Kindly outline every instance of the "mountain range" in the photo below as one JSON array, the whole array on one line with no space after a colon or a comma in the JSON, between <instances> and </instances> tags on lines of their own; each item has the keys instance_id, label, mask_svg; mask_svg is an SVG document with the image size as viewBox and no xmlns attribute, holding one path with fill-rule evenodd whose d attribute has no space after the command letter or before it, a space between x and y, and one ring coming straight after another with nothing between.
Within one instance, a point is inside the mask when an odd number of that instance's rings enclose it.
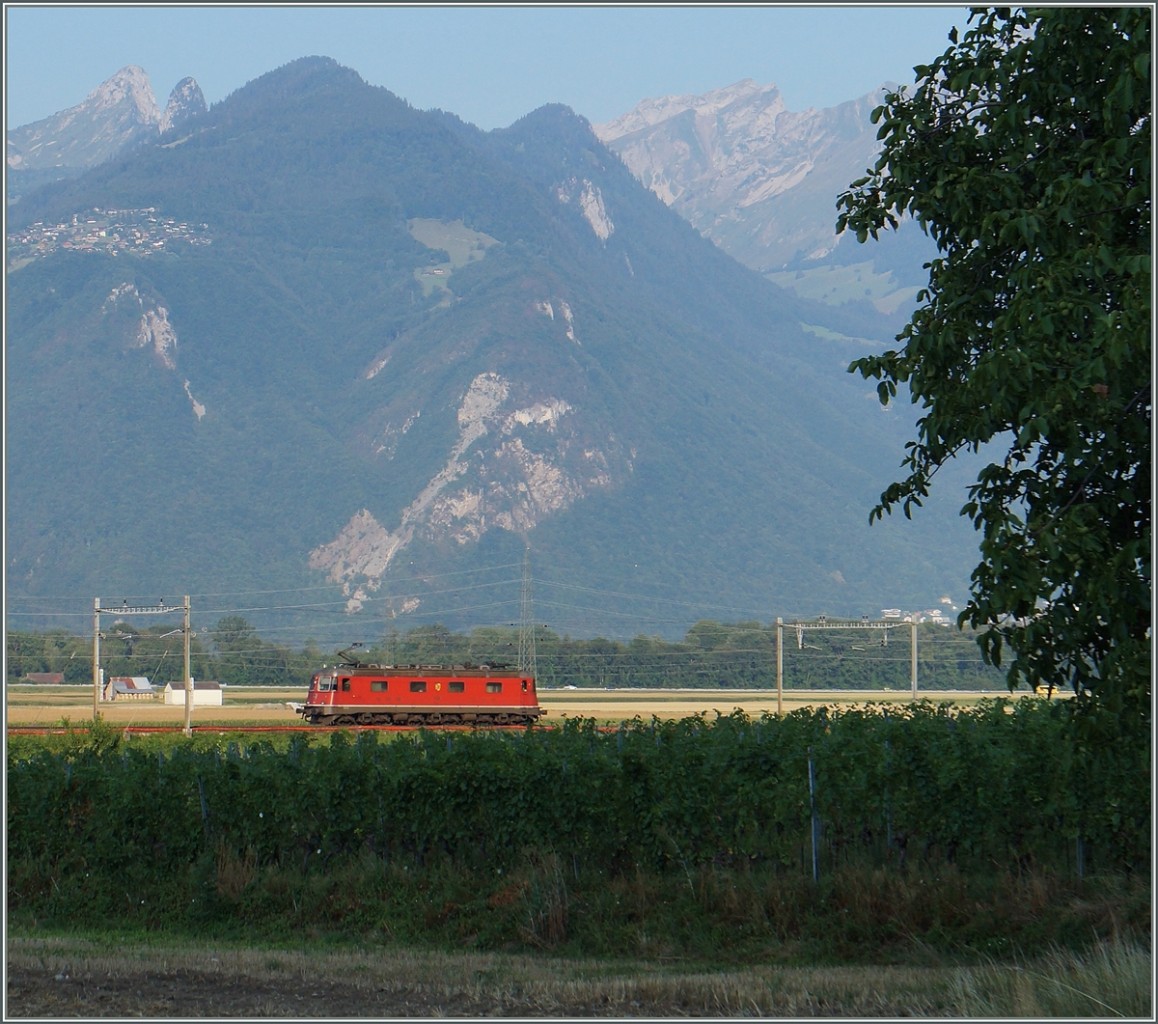
<instances>
[{"instance_id":1,"label":"mountain range","mask_svg":"<svg viewBox=\"0 0 1158 1024\"><path fill-rule=\"evenodd\" d=\"M913 419L907 402L882 411L872 386L846 373L849 360L884 341L899 307L819 300L768 279L798 259L823 269L812 241L758 270L732 256L634 174L623 130L621 160L584 118L557 104L539 108L507 128L485 133L444 111L422 112L328 58L311 56L272 71L204 110L194 82L180 85L184 111L67 177L9 196L7 243L7 601L28 619L63 602L87 608L96 594L190 593L201 616L234 613L298 636L375 639L388 629L439 622L456 629L517 618L519 566L530 553L537 619L570 636L680 635L694 620L876 614L885 606L922 608L964 593L977 549L951 486L915 518L868 526L868 511L898 468Z\"/></svg>"}]
</instances>

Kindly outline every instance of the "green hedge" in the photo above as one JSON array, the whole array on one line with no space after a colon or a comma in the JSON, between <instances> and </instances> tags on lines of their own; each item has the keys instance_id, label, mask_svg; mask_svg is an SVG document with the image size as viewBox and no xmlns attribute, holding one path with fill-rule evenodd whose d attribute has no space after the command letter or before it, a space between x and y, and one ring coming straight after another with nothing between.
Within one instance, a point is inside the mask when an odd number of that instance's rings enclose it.
<instances>
[{"instance_id":1,"label":"green hedge","mask_svg":"<svg viewBox=\"0 0 1158 1024\"><path fill-rule=\"evenodd\" d=\"M1149 750L1120 747L1091 753L1072 741L1056 704L998 699L960 712L924 702L881 710L807 710L753 720L743 714L627 724L608 732L589 720L512 734L425 731L389 740L374 732L294 739L287 749L231 741L209 750L180 745L165 749L115 735L74 740L69 750L10 749L8 757L8 864L36 864L53 873L62 865L107 876L132 864L154 872L184 872L198 859L225 851L263 865L323 871L336 860L366 855L419 869L436 862L473 870L508 870L532 851L557 851L612 874L760 864L807 872L847 864L905 867L916 859L956 863L961 869L1035 865L1077 870L1130 871L1148 864L1150 856Z\"/></svg>"}]
</instances>

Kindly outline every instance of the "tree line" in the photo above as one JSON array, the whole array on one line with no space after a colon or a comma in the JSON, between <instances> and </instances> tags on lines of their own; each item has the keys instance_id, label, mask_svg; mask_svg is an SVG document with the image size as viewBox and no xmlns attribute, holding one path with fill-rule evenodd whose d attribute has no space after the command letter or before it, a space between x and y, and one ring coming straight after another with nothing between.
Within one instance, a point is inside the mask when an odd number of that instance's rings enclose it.
<instances>
[{"instance_id":1,"label":"tree line","mask_svg":"<svg viewBox=\"0 0 1158 1024\"><path fill-rule=\"evenodd\" d=\"M640 634L626 642L604 638L575 639L537 625L532 635L536 677L541 687L773 688L777 677L777 626L752 621L729 623L701 619L678 642ZM780 657L784 686L801 689L908 689L912 674L912 630L907 622L885 628L825 628L797 633L789 623L783 630ZM267 640L242 616L226 616L213 628L190 638L190 671L194 678L241 686L307 686L311 674L323 665L342 661L342 652L308 641L299 648ZM480 627L461 634L437 624L390 631L375 643L347 651L345 656L367 663L390 665L471 664L518 665L521 633L517 627ZM920 690L1005 689L1005 674L984 662L975 631L927 623L916 626L917 672ZM184 679L184 637L165 626L139 628L124 620L101 632L100 661L106 677L145 676L156 686ZM41 633L13 631L7 634L7 682L12 685L40 673L59 673L66 684L91 683L93 671L93 639L61 630Z\"/></svg>"}]
</instances>

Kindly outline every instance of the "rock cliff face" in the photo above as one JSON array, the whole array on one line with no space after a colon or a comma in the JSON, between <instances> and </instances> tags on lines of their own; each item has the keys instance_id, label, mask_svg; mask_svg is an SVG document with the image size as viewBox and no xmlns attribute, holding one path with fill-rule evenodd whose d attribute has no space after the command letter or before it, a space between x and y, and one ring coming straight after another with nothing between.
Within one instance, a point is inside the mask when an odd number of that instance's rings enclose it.
<instances>
[{"instance_id":1,"label":"rock cliff face","mask_svg":"<svg viewBox=\"0 0 1158 1024\"><path fill-rule=\"evenodd\" d=\"M191 119L205 112L207 107L204 97L198 84L192 77L186 77L175 86L171 93L165 110L160 119L158 127L161 134L183 127Z\"/></svg>"},{"instance_id":2,"label":"rock cliff face","mask_svg":"<svg viewBox=\"0 0 1158 1024\"><path fill-rule=\"evenodd\" d=\"M601 241L606 242L614 232L614 226L608 215L599 189L588 180L580 181L572 177L568 182L557 187L556 192L561 203L576 203L594 232Z\"/></svg>"},{"instance_id":3,"label":"rock cliff face","mask_svg":"<svg viewBox=\"0 0 1158 1024\"><path fill-rule=\"evenodd\" d=\"M515 395L533 390L532 386L520 386L494 371L478 374L463 395L457 411L458 436L445 461L402 512L397 527L388 530L365 508L359 509L332 540L310 552L309 567L326 572L329 580L342 586L349 612L359 611L370 594L378 590L394 558L416 539L432 540L447 539L460 546L472 544L494 529L527 536L545 519L564 510L591 493L621 483L631 472L630 458L611 440L593 447L581 436L583 415L564 399L553 396L520 402Z\"/></svg>"},{"instance_id":4,"label":"rock cliff face","mask_svg":"<svg viewBox=\"0 0 1158 1024\"><path fill-rule=\"evenodd\" d=\"M168 370L176 370L177 335L169 321L167 308L154 301L147 301L133 283L125 282L111 290L102 307L102 317L108 318L117 316L127 309L129 317L135 320L131 331L126 332L128 345L133 348L143 349L151 348L159 365Z\"/></svg>"}]
</instances>

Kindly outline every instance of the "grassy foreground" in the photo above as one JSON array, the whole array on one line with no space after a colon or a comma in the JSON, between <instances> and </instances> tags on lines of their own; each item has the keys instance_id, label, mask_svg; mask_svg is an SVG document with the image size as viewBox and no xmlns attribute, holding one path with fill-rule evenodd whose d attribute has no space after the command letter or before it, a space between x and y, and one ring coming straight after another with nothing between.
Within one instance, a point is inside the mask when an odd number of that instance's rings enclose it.
<instances>
[{"instance_id":1,"label":"grassy foreground","mask_svg":"<svg viewBox=\"0 0 1158 1024\"><path fill-rule=\"evenodd\" d=\"M353 862L322 877L258 872L254 863L222 853L212 869L203 921L177 920L177 903L147 921L131 922L139 891L119 893L127 910L101 924L72 898L73 915L41 907L10 910L7 925L8 1013L18 1017L255 1017L621 1016L1154 1018L1148 884L1115 877L1082 880L998 871L982 885L943 869L940 877L918 872L899 878L878 872L842 871L825 883L703 868L684 877L577 878L559 860L538 858L500 878L467 877L458 871L377 873L369 862ZM110 879L88 879L94 888L109 892Z\"/></svg>"},{"instance_id":2,"label":"grassy foreground","mask_svg":"<svg viewBox=\"0 0 1158 1024\"><path fill-rule=\"evenodd\" d=\"M13 1016L72 1017L736 1016L1144 1017L1152 1013L1151 882L1144 858L1107 859L1109 838L1090 845L1103 853L1081 872L1040 835L1017 856L991 841L1005 819L988 820L956 858L935 844L898 863L894 846L867 845L851 807L839 802L870 764L872 717L798 715L787 721L639 723L610 734L585 726L514 739L462 735L415 737L410 746L337 736L275 752L262 740L243 750L239 739L181 741L128 738L110 724L75 736L24 738L9 752L8 1009ZM1032 740L1052 737L1048 718L1026 704L1016 714L943 718L915 706L889 750L933 751L937 772L959 759L970 787L931 791L921 806L960 803L979 788L987 805L1000 806L1007 776L1020 803L1044 799L1015 758L1042 763ZM825 830L820 880L807 871L808 845L798 837L775 857L776 832L808 798L794 772L775 770L802 742L814 743ZM700 835L702 828L723 829L734 793L760 827ZM901 813L902 773L888 770L892 812ZM360 777L373 798L336 803ZM610 813L649 779L653 781L623 815ZM1016 745L997 744L1008 723L1022 724ZM742 770L754 751L763 757L752 778ZM934 779L922 760L913 777ZM556 817L557 832L533 830Z\"/></svg>"},{"instance_id":3,"label":"grassy foreground","mask_svg":"<svg viewBox=\"0 0 1158 1024\"><path fill-rule=\"evenodd\" d=\"M155 1017L605 1017L911 1017L1071 1018L1128 1017L1153 1019L1151 952L1133 944L1105 943L1083 953L1053 950L1026 961L969 965L819 967L765 966L734 967L659 960L614 961L551 956L425 951L387 947L308 950L109 935L37 937L9 934L7 951L8 1013L20 1017L132 1016Z\"/></svg>"}]
</instances>

